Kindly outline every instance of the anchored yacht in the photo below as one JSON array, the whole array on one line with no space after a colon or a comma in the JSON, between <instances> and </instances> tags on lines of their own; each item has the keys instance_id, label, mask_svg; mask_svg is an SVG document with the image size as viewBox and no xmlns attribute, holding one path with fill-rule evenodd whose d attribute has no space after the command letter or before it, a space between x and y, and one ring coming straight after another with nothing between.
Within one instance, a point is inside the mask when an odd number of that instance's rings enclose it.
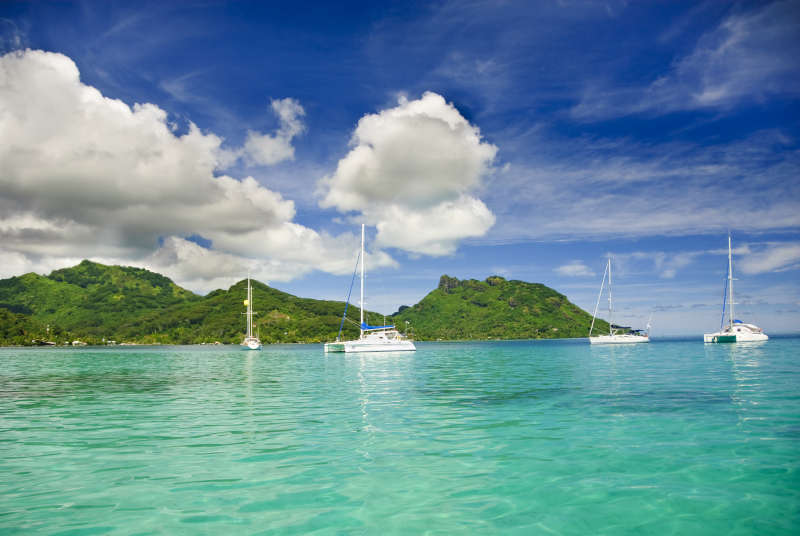
<instances>
[{"instance_id":1,"label":"anchored yacht","mask_svg":"<svg viewBox=\"0 0 800 536\"><path fill-rule=\"evenodd\" d=\"M365 272L364 243L365 229L362 223L361 232L361 246L360 257L361 279L360 314L360 336L357 340L343 341L337 336L336 341L325 343L324 352L383 352L412 351L416 350L414 343L398 332L393 325L373 326L369 325L365 322L364 285ZM342 331L341 327L346 319L347 305L346 305L339 331L340 336Z\"/></svg>"},{"instance_id":2,"label":"anchored yacht","mask_svg":"<svg viewBox=\"0 0 800 536\"><path fill-rule=\"evenodd\" d=\"M620 326L615 326L612 322L613 313L612 296L611 257L609 257L604 273L600 291L594 312L592 322L590 329L589 340L591 344L619 344L646 343L650 342L649 334L650 326L649 321L645 331L639 330L634 330L624 333L619 333ZM608 311L609 335L602 335L592 336L593 328L600 300L602 296L606 275L608 276Z\"/></svg>"},{"instance_id":3,"label":"anchored yacht","mask_svg":"<svg viewBox=\"0 0 800 536\"><path fill-rule=\"evenodd\" d=\"M753 324L743 322L735 318L734 307L735 303L733 299L733 281L735 280L732 276L732 256L731 237L729 233L728 238L728 273L723 301L723 309L721 327L719 331L708 334L704 334L704 343L723 343L754 342L767 341L768 337L761 328ZM728 321L725 326L725 311L726 307L728 311Z\"/></svg>"}]
</instances>

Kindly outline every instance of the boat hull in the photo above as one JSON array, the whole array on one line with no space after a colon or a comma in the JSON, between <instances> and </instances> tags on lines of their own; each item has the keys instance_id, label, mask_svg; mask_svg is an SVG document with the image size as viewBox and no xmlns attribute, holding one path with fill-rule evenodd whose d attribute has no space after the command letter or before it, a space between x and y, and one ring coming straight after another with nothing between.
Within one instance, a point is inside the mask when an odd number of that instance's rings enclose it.
<instances>
[{"instance_id":1,"label":"boat hull","mask_svg":"<svg viewBox=\"0 0 800 536\"><path fill-rule=\"evenodd\" d=\"M732 343L755 342L762 342L768 340L768 335L761 333L737 333L733 334L732 333L720 333L704 334L704 343Z\"/></svg>"},{"instance_id":2,"label":"boat hull","mask_svg":"<svg viewBox=\"0 0 800 536\"><path fill-rule=\"evenodd\" d=\"M754 324L743 322L737 319L734 312L733 285L734 280L732 270L732 253L731 236L729 232L728 237L728 270L727 279L728 279L723 297L723 313L727 304L729 322L727 326L722 326L718 332L708 334L704 334L704 343L737 343L760 342L767 341L768 337L763 330Z\"/></svg>"},{"instance_id":3,"label":"boat hull","mask_svg":"<svg viewBox=\"0 0 800 536\"><path fill-rule=\"evenodd\" d=\"M242 350L255 350L257 351L262 350L262 346L261 342L257 339L250 339L242 342L240 346Z\"/></svg>"},{"instance_id":4,"label":"boat hull","mask_svg":"<svg viewBox=\"0 0 800 536\"><path fill-rule=\"evenodd\" d=\"M649 336L621 334L622 335L603 335L589 338L590 343L594 345L597 344L625 344L646 343L650 342Z\"/></svg>"},{"instance_id":5,"label":"boat hull","mask_svg":"<svg viewBox=\"0 0 800 536\"><path fill-rule=\"evenodd\" d=\"M351 341L327 343L324 345L325 353L338 353L375 352L390 352L415 351L417 347L410 341L401 341L384 343L359 341Z\"/></svg>"}]
</instances>

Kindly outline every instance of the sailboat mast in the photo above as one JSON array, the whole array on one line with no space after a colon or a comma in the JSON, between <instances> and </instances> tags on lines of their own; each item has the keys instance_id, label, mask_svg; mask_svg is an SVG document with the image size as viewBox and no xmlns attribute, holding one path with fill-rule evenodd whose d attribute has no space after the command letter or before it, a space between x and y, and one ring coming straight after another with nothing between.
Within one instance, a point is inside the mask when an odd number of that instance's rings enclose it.
<instances>
[{"instance_id":1,"label":"sailboat mast","mask_svg":"<svg viewBox=\"0 0 800 536\"><path fill-rule=\"evenodd\" d=\"M361 270L360 293L360 333L363 339L364 328L363 330L364 322L364 288L365 266L364 244L365 238L365 225L362 223L361 230Z\"/></svg>"},{"instance_id":2,"label":"sailboat mast","mask_svg":"<svg viewBox=\"0 0 800 536\"><path fill-rule=\"evenodd\" d=\"M249 339L252 334L252 299L250 279L248 274L247 287L247 314L246 312L247 320L247 338Z\"/></svg>"},{"instance_id":3,"label":"sailboat mast","mask_svg":"<svg viewBox=\"0 0 800 536\"><path fill-rule=\"evenodd\" d=\"M609 329L610 335L613 335L612 321L612 283L611 262L611 258L609 257L607 266L609 279L609 293L608 297L609 319Z\"/></svg>"},{"instance_id":4,"label":"sailboat mast","mask_svg":"<svg viewBox=\"0 0 800 536\"><path fill-rule=\"evenodd\" d=\"M601 299L605 281L606 276L607 274L608 266L604 271L603 277L601 281L601 286L596 303L593 314L592 321L590 328L589 336L591 337L593 331L593 327L596 319L599 306L599 302Z\"/></svg>"},{"instance_id":5,"label":"sailboat mast","mask_svg":"<svg viewBox=\"0 0 800 536\"><path fill-rule=\"evenodd\" d=\"M732 328L735 319L734 308L733 288L732 265L732 254L731 237L729 232L728 237L728 254L729 268L728 272L729 296L729 326Z\"/></svg>"}]
</instances>

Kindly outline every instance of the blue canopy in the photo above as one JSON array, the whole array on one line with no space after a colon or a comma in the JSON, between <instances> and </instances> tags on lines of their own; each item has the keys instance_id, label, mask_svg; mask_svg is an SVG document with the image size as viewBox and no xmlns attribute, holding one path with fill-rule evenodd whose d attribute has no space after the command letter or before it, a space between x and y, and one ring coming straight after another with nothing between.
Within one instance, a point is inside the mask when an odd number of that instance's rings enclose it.
<instances>
[{"instance_id":1,"label":"blue canopy","mask_svg":"<svg viewBox=\"0 0 800 536\"><path fill-rule=\"evenodd\" d=\"M365 323L361 323L361 329L364 330L388 329L394 328L394 326L392 325L376 326L372 326Z\"/></svg>"},{"instance_id":2,"label":"blue canopy","mask_svg":"<svg viewBox=\"0 0 800 536\"><path fill-rule=\"evenodd\" d=\"M740 321L742 320L734 319L734 323L738 323L741 324L744 322Z\"/></svg>"}]
</instances>

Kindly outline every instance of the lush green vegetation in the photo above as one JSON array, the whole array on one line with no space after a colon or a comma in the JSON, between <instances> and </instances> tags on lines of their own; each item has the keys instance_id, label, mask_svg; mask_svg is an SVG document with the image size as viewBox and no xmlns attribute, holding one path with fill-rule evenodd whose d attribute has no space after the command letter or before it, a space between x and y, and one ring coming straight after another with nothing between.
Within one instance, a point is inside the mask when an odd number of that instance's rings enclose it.
<instances>
[{"instance_id":1,"label":"lush green vegetation","mask_svg":"<svg viewBox=\"0 0 800 536\"><path fill-rule=\"evenodd\" d=\"M160 311L152 311L131 319L119 327L118 333L120 338L157 343L178 343L182 344L219 341L225 343L237 343L241 341L245 326L243 299L246 295L246 281L240 281L227 290L214 291L199 301L186 302L172 306ZM338 331L344 306L343 302L317 300L297 297L275 289L256 281L251 281L254 307L254 330L264 343L289 342L322 342L335 339ZM346 321L343 337L358 337L358 326ZM359 308L350 306L348 316L360 314Z\"/></svg>"},{"instance_id":2,"label":"lush green vegetation","mask_svg":"<svg viewBox=\"0 0 800 536\"><path fill-rule=\"evenodd\" d=\"M15 313L28 315L43 325L50 326L49 339L60 342L78 339L94 343L116 338L116 327L145 312L161 310L178 303L197 302L203 299L176 285L166 277L140 268L109 266L86 261L74 267L55 271L46 277L31 273L0 281L0 307Z\"/></svg>"},{"instance_id":3,"label":"lush green vegetation","mask_svg":"<svg viewBox=\"0 0 800 536\"><path fill-rule=\"evenodd\" d=\"M14 313L6 309L0 308L0 344L9 345L24 345L31 344L33 340L44 340L48 334L45 326L35 320L28 315L18 313Z\"/></svg>"},{"instance_id":4,"label":"lush green vegetation","mask_svg":"<svg viewBox=\"0 0 800 536\"><path fill-rule=\"evenodd\" d=\"M167 277L139 268L110 266L85 261L74 267L55 271L46 277L31 273L0 281L0 345L32 344L34 340L63 344L76 340L98 345L108 341L145 343L186 344L207 342L239 343L245 328L243 300L246 294L246 281L240 281L227 290L216 290L205 296L198 296L176 285ZM554 290L542 285L491 277L484 281L457 279L442 275L439 286L414 307L403 307L392 319L402 332L408 326L417 340L454 339L583 337L587 335L591 317ZM254 329L264 343L287 342L318 342L334 340L338 332L344 303L296 297L253 280ZM346 321L342 337L353 338L358 336L357 322ZM380 314L367 312L367 323L378 325L384 321ZM361 311L352 304L348 310L348 318L357 319ZM608 330L606 322L598 321L597 330Z\"/></svg>"},{"instance_id":5,"label":"lush green vegetation","mask_svg":"<svg viewBox=\"0 0 800 536\"><path fill-rule=\"evenodd\" d=\"M245 328L243 300L246 294L246 281L241 281L227 290L216 290L203 298L183 289L164 276L139 268L111 266L85 261L74 267L55 271L46 277L31 273L0 281L0 345L31 344L33 339L52 341L61 344L77 340L99 345L107 341L147 343L182 344L208 342L239 343ZM301 298L280 291L253 280L253 300L258 313L254 318L255 330L264 342L319 342L335 339L345 303ZM345 321L344 337L357 337L358 326ZM348 316L358 319L359 308L350 306ZM380 316L376 313L367 313L375 322Z\"/></svg>"},{"instance_id":6,"label":"lush green vegetation","mask_svg":"<svg viewBox=\"0 0 800 536\"><path fill-rule=\"evenodd\" d=\"M501 339L587 337L592 319L590 315L567 300L565 296L541 284L506 279L496 276L489 277L484 282L472 279L462 281L444 274L440 279L439 286L413 307L402 307L392 317L397 327L405 327L407 322L413 336L418 340ZM608 324L599 318L595 324L595 329L608 332Z\"/></svg>"}]
</instances>

